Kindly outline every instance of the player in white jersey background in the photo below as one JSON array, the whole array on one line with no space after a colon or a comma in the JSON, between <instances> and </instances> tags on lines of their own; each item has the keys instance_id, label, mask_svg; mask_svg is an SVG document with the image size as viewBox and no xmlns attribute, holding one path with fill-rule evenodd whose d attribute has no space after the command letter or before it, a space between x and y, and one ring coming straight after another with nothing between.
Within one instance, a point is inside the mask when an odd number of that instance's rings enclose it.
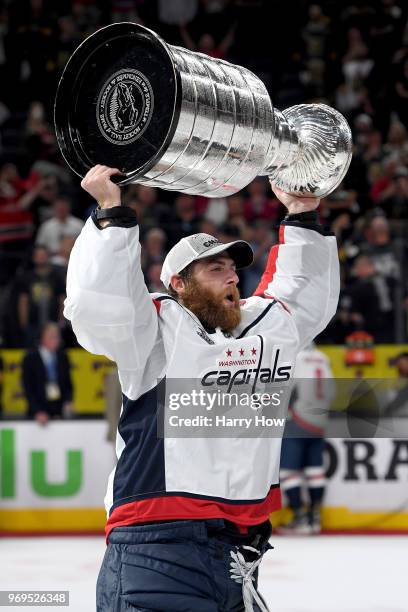
<instances>
[{"instance_id":1,"label":"player in white jersey background","mask_svg":"<svg viewBox=\"0 0 408 612\"><path fill-rule=\"evenodd\" d=\"M293 393L290 404L288 419L282 444L280 477L282 489L286 496L288 507L293 511L293 518L289 523L279 528L280 532L286 534L307 534L320 532L320 512L326 482L323 458L324 444L324 435L328 420L330 407L335 394L335 385L329 359L312 343L298 354L295 368Z\"/></svg>"}]
</instances>

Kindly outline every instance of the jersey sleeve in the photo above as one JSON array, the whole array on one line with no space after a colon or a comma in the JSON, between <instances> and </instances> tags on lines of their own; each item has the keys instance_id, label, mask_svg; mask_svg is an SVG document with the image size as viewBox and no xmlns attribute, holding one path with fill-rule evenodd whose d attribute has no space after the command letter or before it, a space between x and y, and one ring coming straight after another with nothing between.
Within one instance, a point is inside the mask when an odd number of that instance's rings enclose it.
<instances>
[{"instance_id":1,"label":"jersey sleeve","mask_svg":"<svg viewBox=\"0 0 408 612\"><path fill-rule=\"evenodd\" d=\"M105 355L116 362L119 368L132 370L143 368L154 345L158 330L157 312L144 281L140 263L139 229L137 225L130 227L106 227L101 231L90 217L86 223L73 248L69 262L67 278L67 295L64 312L65 317L70 320L79 343L90 352Z\"/></svg>"},{"instance_id":2,"label":"jersey sleeve","mask_svg":"<svg viewBox=\"0 0 408 612\"><path fill-rule=\"evenodd\" d=\"M254 295L274 298L280 300L289 310L294 318L299 335L301 349L313 340L327 325L336 312L340 286L339 266L336 237L323 235L321 226L283 221L279 233L279 244L272 246L264 273Z\"/></svg>"}]
</instances>

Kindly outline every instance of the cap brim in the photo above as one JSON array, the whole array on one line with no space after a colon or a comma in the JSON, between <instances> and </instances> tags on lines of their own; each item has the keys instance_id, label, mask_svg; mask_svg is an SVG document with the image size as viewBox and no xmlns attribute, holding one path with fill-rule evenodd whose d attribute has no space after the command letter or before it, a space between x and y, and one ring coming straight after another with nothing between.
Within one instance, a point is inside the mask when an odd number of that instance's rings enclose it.
<instances>
[{"instance_id":1,"label":"cap brim","mask_svg":"<svg viewBox=\"0 0 408 612\"><path fill-rule=\"evenodd\" d=\"M216 255L227 251L229 256L234 260L237 269L242 269L252 265L254 257L252 247L246 241L239 240L228 243L222 244L215 246L193 260L195 261L212 257Z\"/></svg>"}]
</instances>

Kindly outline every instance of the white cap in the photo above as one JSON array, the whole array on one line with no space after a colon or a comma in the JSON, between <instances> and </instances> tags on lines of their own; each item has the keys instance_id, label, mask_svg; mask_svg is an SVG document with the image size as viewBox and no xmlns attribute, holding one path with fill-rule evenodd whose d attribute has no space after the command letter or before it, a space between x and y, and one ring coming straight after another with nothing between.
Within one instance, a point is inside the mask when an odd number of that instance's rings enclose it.
<instances>
[{"instance_id":1,"label":"white cap","mask_svg":"<svg viewBox=\"0 0 408 612\"><path fill-rule=\"evenodd\" d=\"M199 233L181 239L169 252L164 261L160 278L167 290L170 285L170 280L172 276L179 273L191 263L194 261L210 257L228 250L228 255L233 259L236 265L237 269L245 268L251 264L253 260L253 252L251 246L245 241L239 240L228 243L223 243L211 235L203 233Z\"/></svg>"}]
</instances>

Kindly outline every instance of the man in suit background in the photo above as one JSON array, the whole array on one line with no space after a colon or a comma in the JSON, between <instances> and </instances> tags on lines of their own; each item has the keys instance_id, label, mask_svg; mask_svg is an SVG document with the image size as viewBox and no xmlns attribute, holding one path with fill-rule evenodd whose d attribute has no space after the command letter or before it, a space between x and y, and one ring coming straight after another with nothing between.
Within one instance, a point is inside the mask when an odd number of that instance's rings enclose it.
<instances>
[{"instance_id":1,"label":"man in suit background","mask_svg":"<svg viewBox=\"0 0 408 612\"><path fill-rule=\"evenodd\" d=\"M65 352L61 347L61 341L59 329L57 324L50 322L43 327L38 348L31 351L25 356L23 363L23 385L28 404L28 418L34 419L39 423L45 425L52 418L61 418L65 416L69 416L72 410L72 385L69 360Z\"/></svg>"}]
</instances>

